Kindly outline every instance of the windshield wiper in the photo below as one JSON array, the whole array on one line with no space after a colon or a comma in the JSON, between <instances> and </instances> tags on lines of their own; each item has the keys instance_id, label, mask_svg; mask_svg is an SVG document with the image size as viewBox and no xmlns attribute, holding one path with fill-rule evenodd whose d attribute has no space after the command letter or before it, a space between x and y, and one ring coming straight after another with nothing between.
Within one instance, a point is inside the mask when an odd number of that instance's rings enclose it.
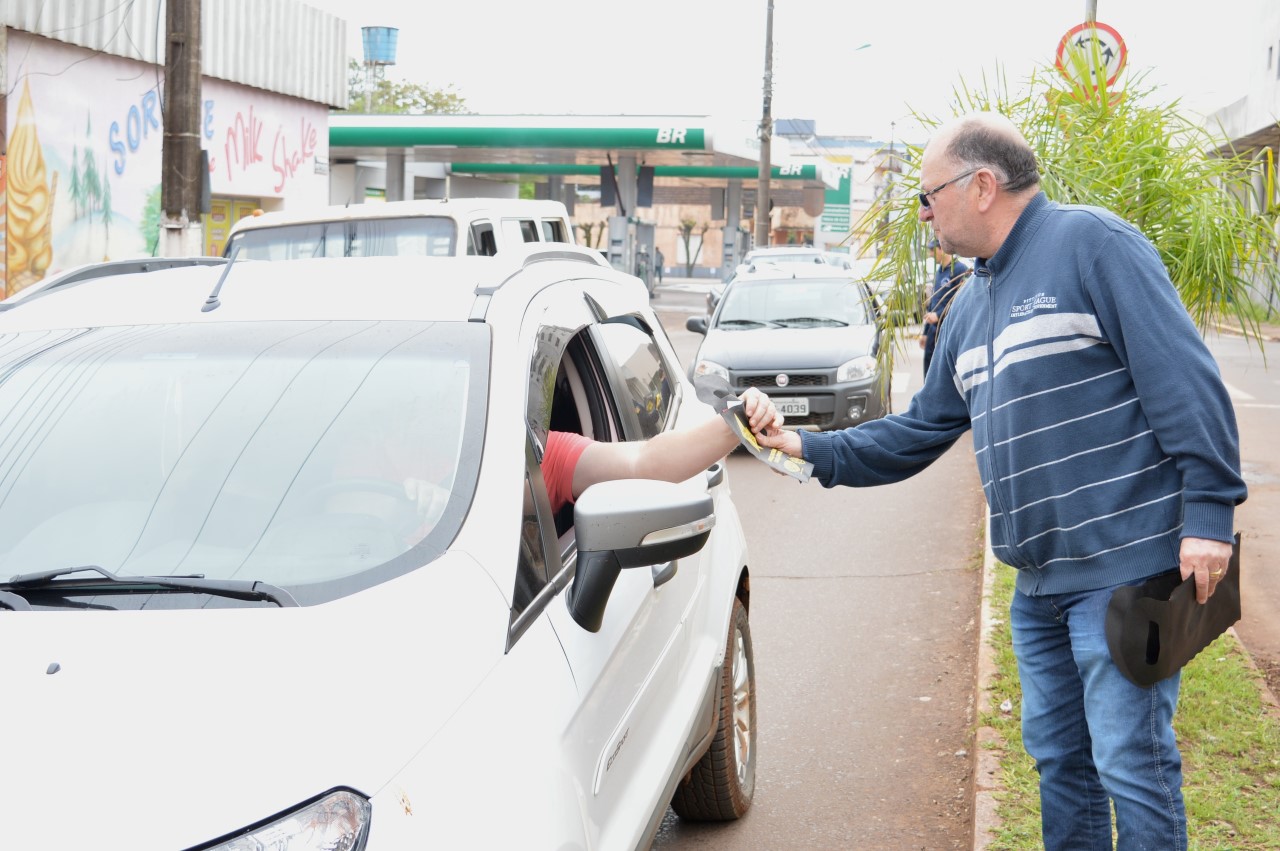
<instances>
[{"instance_id":1,"label":"windshield wiper","mask_svg":"<svg viewBox=\"0 0 1280 851\"><path fill-rule=\"evenodd\" d=\"M834 325L840 327L849 325L847 322L837 319L826 317L801 316L775 319L770 321L776 324L784 326L789 326L794 324L813 325Z\"/></svg>"},{"instance_id":2,"label":"windshield wiper","mask_svg":"<svg viewBox=\"0 0 1280 851\"><path fill-rule=\"evenodd\" d=\"M762 327L766 326L768 323L759 320L743 319L722 319L717 323L717 327L749 328Z\"/></svg>"},{"instance_id":3,"label":"windshield wiper","mask_svg":"<svg viewBox=\"0 0 1280 851\"><path fill-rule=\"evenodd\" d=\"M286 590L258 580L206 579L203 574L164 576L121 576L96 565L82 565L17 575L0 584L0 592L13 592L20 595L30 591L58 593L99 589L109 593L142 591L198 593L250 601L267 601L282 607L297 607L297 602ZM94 572L98 577L75 579L57 579L59 577L82 572Z\"/></svg>"}]
</instances>

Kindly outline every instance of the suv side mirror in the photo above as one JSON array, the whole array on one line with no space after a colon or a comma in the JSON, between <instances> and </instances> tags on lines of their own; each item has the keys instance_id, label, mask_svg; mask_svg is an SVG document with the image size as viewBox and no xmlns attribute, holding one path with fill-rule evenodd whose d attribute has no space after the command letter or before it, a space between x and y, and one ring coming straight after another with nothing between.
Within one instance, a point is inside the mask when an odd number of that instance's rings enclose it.
<instances>
[{"instance_id":1,"label":"suv side mirror","mask_svg":"<svg viewBox=\"0 0 1280 851\"><path fill-rule=\"evenodd\" d=\"M711 496L704 491L690 490L689 486L653 480L630 479L598 483L588 488L576 502L574 511L578 553L574 580L568 591L569 610L575 621L586 630L596 632L600 629L608 599L621 569L654 565L692 555L703 548L715 523L714 506Z\"/></svg>"},{"instance_id":2,"label":"suv side mirror","mask_svg":"<svg viewBox=\"0 0 1280 851\"><path fill-rule=\"evenodd\" d=\"M706 335L708 328L708 317L704 316L691 316L686 321L686 330L697 333L702 335Z\"/></svg>"}]
</instances>

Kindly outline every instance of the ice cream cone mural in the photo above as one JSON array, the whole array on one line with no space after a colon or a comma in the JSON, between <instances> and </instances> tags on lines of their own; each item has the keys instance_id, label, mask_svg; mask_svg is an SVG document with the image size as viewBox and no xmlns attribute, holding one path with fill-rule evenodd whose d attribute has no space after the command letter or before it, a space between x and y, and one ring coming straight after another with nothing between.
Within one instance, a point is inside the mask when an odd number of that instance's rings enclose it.
<instances>
[{"instance_id":1,"label":"ice cream cone mural","mask_svg":"<svg viewBox=\"0 0 1280 851\"><path fill-rule=\"evenodd\" d=\"M15 122L9 141L7 160L7 183L8 233L7 238L8 294L15 293L43 278L52 261L52 238L51 227L53 203L57 184L57 173L48 181L28 84L25 80Z\"/></svg>"}]
</instances>

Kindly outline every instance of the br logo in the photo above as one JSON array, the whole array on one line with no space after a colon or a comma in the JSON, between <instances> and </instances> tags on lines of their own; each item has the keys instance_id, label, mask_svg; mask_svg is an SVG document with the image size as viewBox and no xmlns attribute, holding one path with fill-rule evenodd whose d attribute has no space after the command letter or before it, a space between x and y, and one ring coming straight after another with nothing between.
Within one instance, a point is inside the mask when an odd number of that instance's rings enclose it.
<instances>
[{"instance_id":1,"label":"br logo","mask_svg":"<svg viewBox=\"0 0 1280 851\"><path fill-rule=\"evenodd\" d=\"M656 142L660 144L682 144L686 143L687 128L662 128L658 130Z\"/></svg>"}]
</instances>

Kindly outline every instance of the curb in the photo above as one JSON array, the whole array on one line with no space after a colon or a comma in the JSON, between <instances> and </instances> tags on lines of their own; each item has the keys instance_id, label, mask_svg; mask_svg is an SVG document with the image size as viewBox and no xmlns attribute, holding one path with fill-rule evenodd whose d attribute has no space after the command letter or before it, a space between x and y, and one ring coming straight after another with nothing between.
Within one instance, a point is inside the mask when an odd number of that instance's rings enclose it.
<instances>
[{"instance_id":1,"label":"curb","mask_svg":"<svg viewBox=\"0 0 1280 851\"><path fill-rule=\"evenodd\" d=\"M1001 780L1000 754L1004 744L996 730L988 725L977 728L974 745L975 759L973 806L973 851L985 851L994 839L1000 825L996 795L1004 789ZM978 689L977 702L979 717L990 710L990 690L995 671L991 641L992 624L991 595L994 579L994 555L988 543L990 536L988 512L986 536L983 542L982 594L977 672Z\"/></svg>"},{"instance_id":2,"label":"curb","mask_svg":"<svg viewBox=\"0 0 1280 851\"><path fill-rule=\"evenodd\" d=\"M1257 338L1264 342L1280 343L1280 329L1266 324L1259 324ZM1217 322L1212 324L1213 329L1220 333L1238 337L1250 337L1240 326Z\"/></svg>"},{"instance_id":3,"label":"curb","mask_svg":"<svg viewBox=\"0 0 1280 851\"><path fill-rule=\"evenodd\" d=\"M1253 674L1260 693L1260 699L1271 715L1280 721L1280 700L1270 687L1268 682L1248 649L1237 633L1234 625L1226 631L1233 637L1240 648L1247 664Z\"/></svg>"}]
</instances>

